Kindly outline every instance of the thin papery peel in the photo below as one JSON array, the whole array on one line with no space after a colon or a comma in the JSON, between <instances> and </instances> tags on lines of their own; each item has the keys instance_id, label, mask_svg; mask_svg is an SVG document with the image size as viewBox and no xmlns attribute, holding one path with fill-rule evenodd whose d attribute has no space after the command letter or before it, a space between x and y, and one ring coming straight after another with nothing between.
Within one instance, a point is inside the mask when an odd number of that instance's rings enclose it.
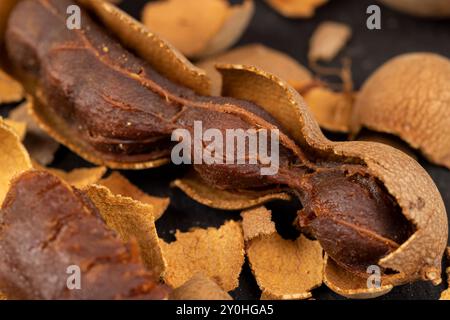
<instances>
[{"instance_id":1,"label":"thin papery peel","mask_svg":"<svg viewBox=\"0 0 450 320\"><path fill-rule=\"evenodd\" d=\"M259 208L254 210L248 211L243 213L243 225L244 233L249 240L246 245L246 251L250 266L258 284L263 293L262 298L269 299L305 299L311 297L310 291L322 284L323 272L323 251L318 241L309 240L302 235L295 241L283 239L276 231L271 222L271 218L270 211L264 208ZM254 224L259 225L261 229L258 233Z\"/></svg>"},{"instance_id":2,"label":"thin papery peel","mask_svg":"<svg viewBox=\"0 0 450 320\"><path fill-rule=\"evenodd\" d=\"M241 210L257 206L273 200L283 200L288 201L292 198L289 194L281 192L274 192L270 193L270 191L258 192L243 192L239 193L216 189L208 185L195 173L192 172L185 177L172 182L172 186L179 188L191 198L200 203L209 207L225 210Z\"/></svg>"},{"instance_id":3,"label":"thin papery peel","mask_svg":"<svg viewBox=\"0 0 450 320\"><path fill-rule=\"evenodd\" d=\"M242 4L231 6L226 0L171 0L165 1L149 2L143 10L142 17L143 23L151 30L159 34L173 45L184 54L189 57L199 57L214 54L226 49L234 44L239 38L246 28L253 14L254 8L253 0L245 0Z\"/></svg>"},{"instance_id":4,"label":"thin papery peel","mask_svg":"<svg viewBox=\"0 0 450 320\"><path fill-rule=\"evenodd\" d=\"M22 85L7 74L2 70L0 68L0 104L3 104L17 102L23 99L25 94Z\"/></svg>"},{"instance_id":5,"label":"thin papery peel","mask_svg":"<svg viewBox=\"0 0 450 320\"><path fill-rule=\"evenodd\" d=\"M30 157L21 143L18 135L14 132L12 128L7 125L0 117L0 205L1 205L9 189L11 179L15 176L23 172L32 168L32 165Z\"/></svg>"},{"instance_id":6,"label":"thin papery peel","mask_svg":"<svg viewBox=\"0 0 450 320\"><path fill-rule=\"evenodd\" d=\"M106 167L80 168L74 169L67 172L60 169L44 167L34 162L33 164L34 168L41 170L46 170L52 173L60 178L72 186L81 189L95 183L99 182L99 181L107 171Z\"/></svg>"},{"instance_id":7,"label":"thin papery peel","mask_svg":"<svg viewBox=\"0 0 450 320\"><path fill-rule=\"evenodd\" d=\"M141 190L122 175L118 172L112 172L108 177L99 181L98 184L107 187L113 194L129 197L135 200L148 204L152 205L154 208L154 216L156 220L160 218L166 210L170 202L170 198L163 198L159 197L151 196L147 194Z\"/></svg>"},{"instance_id":8,"label":"thin papery peel","mask_svg":"<svg viewBox=\"0 0 450 320\"><path fill-rule=\"evenodd\" d=\"M174 300L232 300L231 296L226 292L214 281L201 273L196 273L193 277L171 293L169 299Z\"/></svg>"},{"instance_id":9,"label":"thin papery peel","mask_svg":"<svg viewBox=\"0 0 450 320\"><path fill-rule=\"evenodd\" d=\"M216 70L215 65L219 63L238 64L253 66L266 71L272 73L285 80L296 89L300 90L312 82L312 77L311 73L294 59L284 53L260 44L251 44L236 48L222 54L211 57L198 63L197 66L205 70L208 75L211 79L213 95L220 95L222 84L222 79L220 73Z\"/></svg>"},{"instance_id":10,"label":"thin papery peel","mask_svg":"<svg viewBox=\"0 0 450 320\"><path fill-rule=\"evenodd\" d=\"M55 153L59 147L59 143L53 139L42 130L41 130L36 122L30 114L30 110L33 99L27 96L27 100L19 106L10 112L9 119L19 122L26 123L27 129L24 144L32 159L44 166L50 164L53 160Z\"/></svg>"},{"instance_id":11,"label":"thin papery peel","mask_svg":"<svg viewBox=\"0 0 450 320\"><path fill-rule=\"evenodd\" d=\"M314 32L310 41L310 47L308 57L310 61L315 61L322 60L328 62L335 58L338 53L339 53L351 37L352 31L348 25L341 23L331 21L327 21L321 23Z\"/></svg>"},{"instance_id":12,"label":"thin papery peel","mask_svg":"<svg viewBox=\"0 0 450 320\"><path fill-rule=\"evenodd\" d=\"M157 274L163 277L166 267L166 261L163 256L155 225L155 221L153 213L154 209L151 205L145 204L127 197L115 195L106 187L97 185L92 185L82 189L92 201L99 211L100 214L110 228L117 232L123 241L128 241L135 238L139 246L143 261L146 267Z\"/></svg>"},{"instance_id":13,"label":"thin papery peel","mask_svg":"<svg viewBox=\"0 0 450 320\"><path fill-rule=\"evenodd\" d=\"M308 18L313 16L315 12L316 8L317 8L329 1L327 0L266 0L266 2L272 6L275 10L284 16L291 18Z\"/></svg>"},{"instance_id":14,"label":"thin papery peel","mask_svg":"<svg viewBox=\"0 0 450 320\"><path fill-rule=\"evenodd\" d=\"M241 226L238 222L232 221L228 221L218 229L214 228L202 229L197 229L184 233L177 231L175 235L176 241L169 243L162 242L164 256L167 261L167 270L164 279L167 284L175 288L180 287L194 275L199 272L210 278L215 280L226 292L235 289L238 285L239 276L244 262L244 241Z\"/></svg>"}]
</instances>

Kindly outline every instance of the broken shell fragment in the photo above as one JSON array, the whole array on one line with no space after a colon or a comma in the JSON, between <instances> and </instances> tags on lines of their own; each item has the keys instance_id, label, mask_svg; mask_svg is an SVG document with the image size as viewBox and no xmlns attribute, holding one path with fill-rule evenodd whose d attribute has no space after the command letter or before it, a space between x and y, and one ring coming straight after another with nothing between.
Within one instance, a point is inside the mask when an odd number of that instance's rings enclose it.
<instances>
[{"instance_id":1,"label":"broken shell fragment","mask_svg":"<svg viewBox=\"0 0 450 320\"><path fill-rule=\"evenodd\" d=\"M263 298L268 299L306 299L311 297L310 291L322 284L323 262L323 251L318 241L307 240L303 235L294 241L284 239L271 227L270 220L270 212L264 208L260 208L255 210L247 212L243 214L243 226L246 239L249 239L246 245L246 252L250 266L258 284L263 293ZM262 222L257 224L262 228L259 232L256 232L255 227L251 225L254 220ZM267 231L271 232L269 235Z\"/></svg>"},{"instance_id":2,"label":"broken shell fragment","mask_svg":"<svg viewBox=\"0 0 450 320\"><path fill-rule=\"evenodd\" d=\"M354 102L354 94L342 92L335 92L323 87L319 87L315 88L312 88L303 95L306 103L308 107L321 127L322 128L330 131L347 133L350 129L350 125L352 114L352 110Z\"/></svg>"},{"instance_id":3,"label":"broken shell fragment","mask_svg":"<svg viewBox=\"0 0 450 320\"><path fill-rule=\"evenodd\" d=\"M183 178L173 181L172 186L180 189L181 190L192 199L206 206L217 209L228 210L241 210L257 206L275 200L282 200L287 201L291 200L291 196L289 194L281 192L265 191L256 191L232 192L215 188L206 184L196 172L193 171Z\"/></svg>"},{"instance_id":4,"label":"broken shell fragment","mask_svg":"<svg viewBox=\"0 0 450 320\"><path fill-rule=\"evenodd\" d=\"M352 123L352 131L356 134L363 127L379 132L386 133L398 136L412 147L421 151L424 156L432 162L450 168L450 60L445 57L431 53L408 53L393 58L380 67L366 81L357 97L354 105Z\"/></svg>"},{"instance_id":5,"label":"broken shell fragment","mask_svg":"<svg viewBox=\"0 0 450 320\"><path fill-rule=\"evenodd\" d=\"M421 0L378 0L387 6L402 12L412 15L420 17L431 18L443 18L450 17L450 2L446 0L429 0L425 1Z\"/></svg>"},{"instance_id":6,"label":"broken shell fragment","mask_svg":"<svg viewBox=\"0 0 450 320\"><path fill-rule=\"evenodd\" d=\"M130 198L118 195L114 195L110 190L105 187L97 185L90 185L82 190L90 198L108 227L117 232L121 239L126 242L135 239L139 246L143 262L148 270L159 276L163 276L166 268L166 261L163 255L161 247L161 242L158 237L155 225L154 210L153 206L136 201Z\"/></svg>"},{"instance_id":7,"label":"broken shell fragment","mask_svg":"<svg viewBox=\"0 0 450 320\"><path fill-rule=\"evenodd\" d=\"M383 284L381 276L373 281L369 279L370 274L365 277L360 277L350 274L338 265L330 258L326 257L325 259L324 280L325 285L336 293L345 297L355 299L363 299L374 298L386 294L392 290L393 285L389 284Z\"/></svg>"},{"instance_id":8,"label":"broken shell fragment","mask_svg":"<svg viewBox=\"0 0 450 320\"><path fill-rule=\"evenodd\" d=\"M9 117L12 120L22 122L26 124L26 134L23 142L31 158L42 166L46 166L52 162L55 154L59 147L59 143L53 139L44 131L40 128L30 113L32 108L33 99L27 96L27 100L10 112Z\"/></svg>"},{"instance_id":9,"label":"broken shell fragment","mask_svg":"<svg viewBox=\"0 0 450 320\"><path fill-rule=\"evenodd\" d=\"M23 99L25 94L24 90L21 84L14 79L2 70L0 68L0 104L5 104L10 103L17 102Z\"/></svg>"},{"instance_id":10,"label":"broken shell fragment","mask_svg":"<svg viewBox=\"0 0 450 320\"><path fill-rule=\"evenodd\" d=\"M259 207L244 211L241 213L242 219L242 225L244 236L244 240L248 241L261 236L268 236L276 233L275 223L271 219L272 217L271 212L264 207Z\"/></svg>"},{"instance_id":11,"label":"broken shell fragment","mask_svg":"<svg viewBox=\"0 0 450 320\"><path fill-rule=\"evenodd\" d=\"M152 205L154 208L154 216L155 220L159 219L163 214L166 210L170 202L170 198L163 198L159 197L151 196L147 194L141 190L122 175L118 172L113 172L107 177L98 182L98 184L107 187L113 194L129 197L140 202Z\"/></svg>"},{"instance_id":12,"label":"broken shell fragment","mask_svg":"<svg viewBox=\"0 0 450 320\"><path fill-rule=\"evenodd\" d=\"M176 289L172 291L169 297L170 300L232 300L231 296L220 287L216 282L200 273L196 273L192 278Z\"/></svg>"},{"instance_id":13,"label":"broken shell fragment","mask_svg":"<svg viewBox=\"0 0 450 320\"><path fill-rule=\"evenodd\" d=\"M316 8L317 8L328 2L328 0L265 0L271 6L278 12L284 16L290 18L308 18L313 16L315 12Z\"/></svg>"},{"instance_id":14,"label":"broken shell fragment","mask_svg":"<svg viewBox=\"0 0 450 320\"><path fill-rule=\"evenodd\" d=\"M46 171L29 170L14 179L0 212L2 246L0 246L0 290L10 299L159 299L167 298L169 289L159 284L157 276L144 268L139 257L139 250L133 240L128 244L123 243L116 233L108 228L100 217L96 207L83 192L74 189L57 177ZM74 265L82 273L82 290L68 290L68 270L72 270ZM30 207L34 211L30 215Z\"/></svg>"},{"instance_id":15,"label":"broken shell fragment","mask_svg":"<svg viewBox=\"0 0 450 320\"><path fill-rule=\"evenodd\" d=\"M12 178L21 173L32 168L32 164L28 154L21 143L19 138L12 128L7 125L1 117L0 119L0 206L3 202L4 198L9 190L10 182Z\"/></svg>"},{"instance_id":16,"label":"broken shell fragment","mask_svg":"<svg viewBox=\"0 0 450 320\"><path fill-rule=\"evenodd\" d=\"M169 243L162 242L162 246L164 257L167 261L167 268L164 279L167 284L174 288L179 287L199 272L214 280L226 291L231 291L237 287L240 273L244 262L244 242L241 227L239 223L232 221L228 221L219 228L195 229L185 233L178 231L175 233L176 241Z\"/></svg>"},{"instance_id":17,"label":"broken shell fragment","mask_svg":"<svg viewBox=\"0 0 450 320\"><path fill-rule=\"evenodd\" d=\"M330 62L342 49L351 37L352 31L348 25L342 23L330 21L326 21L321 23L314 32L310 40L310 48L308 54L308 59L312 62L320 60Z\"/></svg>"},{"instance_id":18,"label":"broken shell fragment","mask_svg":"<svg viewBox=\"0 0 450 320\"><path fill-rule=\"evenodd\" d=\"M242 4L230 5L226 0L171 0L163 1L149 2L145 7L142 14L142 20L144 25L164 38L177 48L188 57L197 58L218 53L231 47L240 37L247 27L253 15L254 9L253 0L245 0Z\"/></svg>"},{"instance_id":19,"label":"broken shell fragment","mask_svg":"<svg viewBox=\"0 0 450 320\"><path fill-rule=\"evenodd\" d=\"M260 44L251 44L236 48L224 53L199 62L197 66L206 71L207 75L211 78L213 95L220 95L222 84L221 74L216 70L215 65L219 63L234 64L253 66L274 74L280 78L285 80L297 90L301 90L313 81L311 73L304 67L291 57L284 53Z\"/></svg>"}]
</instances>

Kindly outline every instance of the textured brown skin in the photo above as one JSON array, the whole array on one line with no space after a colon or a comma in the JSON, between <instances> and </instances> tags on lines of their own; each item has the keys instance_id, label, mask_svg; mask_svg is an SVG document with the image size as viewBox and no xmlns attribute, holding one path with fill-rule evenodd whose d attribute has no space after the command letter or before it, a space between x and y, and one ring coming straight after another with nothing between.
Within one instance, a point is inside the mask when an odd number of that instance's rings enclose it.
<instances>
[{"instance_id":1,"label":"textured brown skin","mask_svg":"<svg viewBox=\"0 0 450 320\"><path fill-rule=\"evenodd\" d=\"M146 68L140 70L139 78L132 78L140 83L145 80L147 89L161 93L161 89L171 89L163 91L166 108L168 105L167 100L175 104L174 108L184 105L186 108L174 119L176 126L190 128L193 120L202 120L208 127L224 129L235 128L245 129L257 127L273 129L278 122L283 124L283 128L294 138L301 149L286 135L281 134L281 157L280 170L277 175L269 177L260 177L258 166L246 165L242 166L196 165L195 168L206 182L227 189L261 188L276 185L286 185L297 191L307 207L308 193L301 190L308 186L313 189L321 180L308 179L308 171L312 175L322 170L331 172L346 180L347 173L342 170L342 162L351 163L350 174L358 173L366 186L366 190L375 199L379 197L395 204L380 182L385 182L367 166L369 162L362 159L360 151L364 151L364 146L354 148L357 155L351 156L352 148L346 153L338 155L339 145L331 143L323 137L314 120L310 118L298 95L294 94L290 88L276 78L260 74L255 70L241 70L235 67L229 70L230 74L235 73L236 78L225 82L225 91L237 98L254 102L254 104L234 99L201 97L171 83L162 81L163 85L153 82L154 79L142 78L141 74L146 75ZM23 46L26 42L21 41L19 34L27 38L19 19L11 19L11 37L7 40L12 60L24 70L23 59L16 53L32 51L33 47L27 51ZM385 229L381 232L389 235L375 246L384 245L384 250L375 250L369 253L376 261L384 256L388 257L401 249L396 249L401 243L391 244L396 239L400 242L404 240L404 235L390 235ZM436 258L431 262L426 262L434 267L442 255L439 251L444 228L437 233L439 238L438 249L430 253ZM334 254L334 259L356 272L360 265L349 265L344 253ZM393 221L401 221L400 208L392 206L387 217ZM324 213L314 208L315 216L333 217L334 212L327 208ZM385 213L382 206L374 205L373 216L377 219ZM67 97L76 98L69 95L70 91L58 96L66 106L78 107L67 102ZM43 88L55 81L37 73L39 80L44 83ZM62 82L67 78L60 74L60 70L50 74ZM432 199L441 201L432 182ZM358 220L346 234L350 235L360 226ZM42 17L35 21L38 25L33 26L33 30L39 29ZM47 54L44 40L37 42L43 44L43 57ZM428 253L420 252L417 257L420 261ZM51 100L47 99L42 107L52 106ZM52 90L44 91L44 96L53 96ZM335 198L336 206L346 199ZM32 3L26 1L24 5L36 5L39 1ZM423 173L418 165L412 170ZM108 107L117 108L116 103L110 103ZM443 210L438 210L437 215L442 218ZM381 226L389 227L391 222L388 221ZM50 65L56 61L53 56L51 61L47 61ZM365 245L360 245L359 250L366 250ZM53 85L52 89L61 90L58 86ZM310 222L317 217L308 216ZM109 149L115 157L115 149ZM110 47L107 54L115 51ZM99 125L109 125L108 121ZM373 241L366 237L363 241ZM257 105L263 107L266 111L261 110ZM18 8L16 15L21 14ZM369 230L374 233L380 230ZM155 99L149 101L159 103ZM125 133L133 133L131 129ZM50 48L54 51L60 48ZM340 241L335 236L334 241Z\"/></svg>"},{"instance_id":2,"label":"textured brown skin","mask_svg":"<svg viewBox=\"0 0 450 320\"><path fill-rule=\"evenodd\" d=\"M10 299L163 299L168 297L168 288L157 283L153 274L145 269L140 261L138 249L133 245L125 245L113 231L108 229L90 200L79 191L73 189L54 175L44 171L27 171L13 180L11 188L0 211L0 291ZM81 290L68 290L66 283L69 275L65 272L70 265L78 265L81 270Z\"/></svg>"},{"instance_id":3,"label":"textured brown skin","mask_svg":"<svg viewBox=\"0 0 450 320\"><path fill-rule=\"evenodd\" d=\"M353 132L357 133L363 126L376 131L397 135L414 148L418 149L432 162L450 168L450 60L440 55L429 53L410 53L398 56L390 60L380 67L364 84L355 102L351 127Z\"/></svg>"},{"instance_id":4,"label":"textured brown skin","mask_svg":"<svg viewBox=\"0 0 450 320\"><path fill-rule=\"evenodd\" d=\"M378 0L388 6L399 11L412 15L420 17L429 18L446 18L450 17L450 2L447 0L383 0Z\"/></svg>"}]
</instances>

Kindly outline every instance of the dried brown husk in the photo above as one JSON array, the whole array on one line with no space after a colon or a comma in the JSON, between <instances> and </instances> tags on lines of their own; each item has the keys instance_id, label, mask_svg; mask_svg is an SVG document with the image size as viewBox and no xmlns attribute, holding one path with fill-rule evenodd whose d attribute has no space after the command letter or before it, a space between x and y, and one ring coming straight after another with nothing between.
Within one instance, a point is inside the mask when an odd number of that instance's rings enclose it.
<instances>
[{"instance_id":1,"label":"dried brown husk","mask_svg":"<svg viewBox=\"0 0 450 320\"><path fill-rule=\"evenodd\" d=\"M258 284L263 293L262 299L306 299L312 296L310 291L322 284L323 268L323 251L318 241L309 240L302 235L295 241L283 239L276 231L271 220L271 213L263 207L243 213L243 227L245 238L247 239L246 252L250 266Z\"/></svg>"},{"instance_id":2,"label":"dried brown husk","mask_svg":"<svg viewBox=\"0 0 450 320\"><path fill-rule=\"evenodd\" d=\"M313 62L321 60L329 62L335 58L349 40L352 33L350 26L342 23L330 21L325 21L320 24L314 32L310 40L310 48L308 54L309 60Z\"/></svg>"},{"instance_id":3,"label":"dried brown husk","mask_svg":"<svg viewBox=\"0 0 450 320\"><path fill-rule=\"evenodd\" d=\"M431 53L408 53L393 58L377 69L366 81L357 97L354 105L352 123L352 130L355 135L363 127L376 131L398 136L412 147L421 151L426 158L432 162L450 168L450 60L445 57Z\"/></svg>"},{"instance_id":4,"label":"dried brown husk","mask_svg":"<svg viewBox=\"0 0 450 320\"><path fill-rule=\"evenodd\" d=\"M174 288L180 287L194 275L199 272L214 280L226 291L231 291L237 287L240 273L244 262L244 241L240 224L234 221L228 221L218 229L214 228L201 229L197 228L185 233L178 231L175 233L176 241L169 243L162 242L162 247L164 256L167 261L167 267L164 279L167 284Z\"/></svg>"},{"instance_id":5,"label":"dried brown husk","mask_svg":"<svg viewBox=\"0 0 450 320\"><path fill-rule=\"evenodd\" d=\"M41 165L46 166L52 162L55 154L59 147L59 143L53 139L44 131L40 128L34 119L31 114L33 99L28 96L26 101L10 112L9 118L15 121L26 123L26 134L23 142L32 159Z\"/></svg>"},{"instance_id":6,"label":"dried brown husk","mask_svg":"<svg viewBox=\"0 0 450 320\"><path fill-rule=\"evenodd\" d=\"M222 54L211 57L198 63L197 66L205 70L212 82L212 95L220 95L222 84L221 74L216 70L215 65L219 63L250 65L274 74L286 81L297 90L301 90L313 81L311 73L294 59L284 53L260 44L249 44L231 50Z\"/></svg>"},{"instance_id":7,"label":"dried brown husk","mask_svg":"<svg viewBox=\"0 0 450 320\"><path fill-rule=\"evenodd\" d=\"M174 300L233 300L230 295L221 288L216 282L200 273L196 273L192 278L176 289L170 294L169 299Z\"/></svg>"},{"instance_id":8,"label":"dried brown husk","mask_svg":"<svg viewBox=\"0 0 450 320\"><path fill-rule=\"evenodd\" d=\"M218 189L206 184L195 171L191 171L188 175L183 178L172 181L172 186L178 188L195 201L212 208L227 210L241 210L257 206L275 200L283 200L287 201L291 200L291 196L285 192L265 191L253 192L249 191L241 192L232 192Z\"/></svg>"},{"instance_id":9,"label":"dried brown husk","mask_svg":"<svg viewBox=\"0 0 450 320\"><path fill-rule=\"evenodd\" d=\"M278 12L284 16L290 18L309 18L313 16L315 12L316 8L321 6L328 2L328 0L266 0L266 2L274 8Z\"/></svg>"},{"instance_id":10,"label":"dried brown husk","mask_svg":"<svg viewBox=\"0 0 450 320\"><path fill-rule=\"evenodd\" d=\"M378 261L381 268L388 268L399 273L392 280L393 285L414 281L420 279L431 281L436 284L440 282L442 256L446 246L448 235L448 223L444 204L438 190L430 176L426 172L417 162L400 151L382 144L356 141L350 142L332 142L325 138L318 126L308 111L304 101L296 91L280 79L263 71L254 68L241 66L222 65L218 67L224 77L224 95L251 101L259 105L274 116L301 147L331 159L338 159L342 161L359 163L367 167L369 173L378 179L384 186L389 194L397 201L402 213L416 229L413 235L396 250Z\"/></svg>"},{"instance_id":11,"label":"dried brown husk","mask_svg":"<svg viewBox=\"0 0 450 320\"><path fill-rule=\"evenodd\" d=\"M4 104L17 102L23 99L25 94L24 89L21 84L14 79L5 72L0 69L0 104Z\"/></svg>"},{"instance_id":12,"label":"dried brown husk","mask_svg":"<svg viewBox=\"0 0 450 320\"><path fill-rule=\"evenodd\" d=\"M32 168L31 160L27 152L21 142L19 137L12 128L7 125L0 116L0 205L1 205L9 189L10 181L17 175Z\"/></svg>"},{"instance_id":13,"label":"dried brown husk","mask_svg":"<svg viewBox=\"0 0 450 320\"><path fill-rule=\"evenodd\" d=\"M45 170L50 172L63 180L72 186L81 189L93 184L96 184L103 177L107 170L105 167L79 168L77 168L67 172L61 169L45 167L35 162L34 161L33 167L38 170Z\"/></svg>"},{"instance_id":14,"label":"dried brown husk","mask_svg":"<svg viewBox=\"0 0 450 320\"><path fill-rule=\"evenodd\" d=\"M83 190L96 206L105 222L109 227L117 232L123 241L129 241L135 238L139 246L142 259L146 267L162 277L166 268L166 261L162 253L161 244L156 231L154 215L154 208L150 205L139 202L127 197L113 194L110 190L105 187L97 185L91 185L83 189Z\"/></svg>"},{"instance_id":15,"label":"dried brown husk","mask_svg":"<svg viewBox=\"0 0 450 320\"><path fill-rule=\"evenodd\" d=\"M309 90L303 95L308 107L321 127L329 131L346 133L350 131L350 125L352 114L352 110L354 102L354 93L336 92L324 87L317 87Z\"/></svg>"},{"instance_id":16,"label":"dried brown husk","mask_svg":"<svg viewBox=\"0 0 450 320\"><path fill-rule=\"evenodd\" d=\"M180 53L169 44L161 39L137 21L112 4L101 0L78 0L79 3L95 14L106 27L110 31L120 39L121 43L135 52L146 61L157 71L168 79L191 89L200 94L208 94L210 90L210 81L204 72L194 66ZM39 125L55 139L88 161L100 165L115 169L141 169L157 167L168 163L171 159L165 158L140 162L121 162L104 159L101 153L87 143L69 126L44 105L39 102L39 98L32 105L32 111ZM31 90L39 95L39 89L35 88Z\"/></svg>"},{"instance_id":17,"label":"dried brown husk","mask_svg":"<svg viewBox=\"0 0 450 320\"><path fill-rule=\"evenodd\" d=\"M332 260L327 257L325 258L324 279L326 286L338 294L353 299L363 299L374 298L385 294L391 291L394 286L390 284L384 284L382 280L380 287L376 288L368 288L367 282L367 278L358 277L349 273L338 265Z\"/></svg>"},{"instance_id":18,"label":"dried brown husk","mask_svg":"<svg viewBox=\"0 0 450 320\"><path fill-rule=\"evenodd\" d=\"M234 45L240 37L247 27L253 15L254 9L254 5L253 0L245 0L242 4L230 5L228 1L224 0L170 0L164 1L149 2L145 7L142 13L142 20L144 25L164 38L172 44L185 55L192 58L198 58L218 53Z\"/></svg>"},{"instance_id":19,"label":"dried brown husk","mask_svg":"<svg viewBox=\"0 0 450 320\"><path fill-rule=\"evenodd\" d=\"M166 210L170 203L170 198L164 198L152 196L148 195L132 183L122 175L118 172L112 172L108 177L103 179L97 183L106 187L114 194L132 198L133 199L140 202L152 205L154 208L154 216L155 220L159 219L163 214Z\"/></svg>"},{"instance_id":20,"label":"dried brown husk","mask_svg":"<svg viewBox=\"0 0 450 320\"><path fill-rule=\"evenodd\" d=\"M450 17L450 2L446 0L429 0L425 1L421 0L378 0L388 6L399 11L412 15L420 17L431 18L446 18Z\"/></svg>"}]
</instances>

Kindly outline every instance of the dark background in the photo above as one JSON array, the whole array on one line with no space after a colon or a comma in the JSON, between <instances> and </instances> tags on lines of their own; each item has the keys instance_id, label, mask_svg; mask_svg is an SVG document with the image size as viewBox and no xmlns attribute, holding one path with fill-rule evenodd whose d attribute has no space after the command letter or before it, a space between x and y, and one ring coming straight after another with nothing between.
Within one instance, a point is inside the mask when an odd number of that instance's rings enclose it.
<instances>
[{"instance_id":1,"label":"dark background","mask_svg":"<svg viewBox=\"0 0 450 320\"><path fill-rule=\"evenodd\" d=\"M329 20L347 23L354 29L351 41L335 61L334 65L338 66L341 57L350 57L356 89L360 87L363 81L379 66L390 58L402 53L414 51L430 51L450 57L450 22L418 19L391 10L380 5L382 10L382 30L370 30L366 29L367 7L376 1L356 0L334 0L319 9L313 18L304 20L283 18L262 1L256 0L256 13L249 27L237 45L258 42L285 52L307 67L308 42L313 31L322 21ZM168 210L157 223L158 233L167 241L173 241L175 230L187 231L192 227L220 226L225 221L231 219L240 220L239 212L215 210L196 203L178 190L169 188L170 181L185 174L186 168L169 165L161 168L138 171L123 172L131 181L151 195L171 196L171 204ZM267 205L271 210L279 233L285 238L295 239L299 233L291 226L300 203L273 202ZM429 283L414 283L395 288L388 294L378 299L437 299L445 286L445 282L436 288ZM432 177L439 189L446 205L447 212L450 212L450 170L433 165L418 155L418 160ZM240 285L231 295L237 299L258 299L261 293L246 262L240 277ZM91 165L61 146L52 166L65 169ZM139 19L141 9L147 0L124 0L121 7ZM315 299L344 299L323 286L312 291ZM12 107L0 110L1 115L5 116ZM342 139L346 137L327 134L331 139Z\"/></svg>"}]
</instances>

